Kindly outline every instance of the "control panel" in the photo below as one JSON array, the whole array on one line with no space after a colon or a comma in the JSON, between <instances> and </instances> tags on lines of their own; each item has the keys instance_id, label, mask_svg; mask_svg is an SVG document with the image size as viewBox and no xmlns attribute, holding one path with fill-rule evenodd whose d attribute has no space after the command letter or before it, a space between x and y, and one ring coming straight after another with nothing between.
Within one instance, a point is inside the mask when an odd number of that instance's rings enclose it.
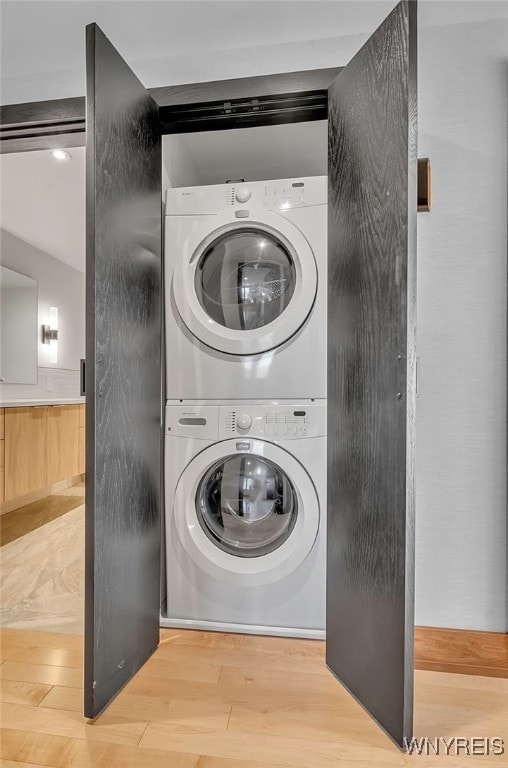
<instances>
[{"instance_id":1,"label":"control panel","mask_svg":"<svg viewBox=\"0 0 508 768\"><path fill-rule=\"evenodd\" d=\"M307 203L307 191L305 181L293 181L289 180L276 183L265 183L264 190L263 206L272 209L286 209L305 206Z\"/></svg>"},{"instance_id":2,"label":"control panel","mask_svg":"<svg viewBox=\"0 0 508 768\"><path fill-rule=\"evenodd\" d=\"M327 203L327 176L307 177L269 181L243 182L220 185L213 185L198 187L174 188L166 190L166 215L216 214L226 209L239 209L262 208L274 210L283 210Z\"/></svg>"},{"instance_id":3,"label":"control panel","mask_svg":"<svg viewBox=\"0 0 508 768\"><path fill-rule=\"evenodd\" d=\"M243 403L236 405L166 405L166 435L195 438L207 440L221 440L236 437L250 437L271 440L276 442L288 440L322 436L326 435L326 405L322 402L309 402L275 405L271 403Z\"/></svg>"},{"instance_id":4,"label":"control panel","mask_svg":"<svg viewBox=\"0 0 508 768\"><path fill-rule=\"evenodd\" d=\"M304 404L274 406L270 404L266 406L258 405L220 406L219 425L220 438L239 436L246 436L269 439L276 441L326 435L326 406L321 404L308 403Z\"/></svg>"}]
</instances>

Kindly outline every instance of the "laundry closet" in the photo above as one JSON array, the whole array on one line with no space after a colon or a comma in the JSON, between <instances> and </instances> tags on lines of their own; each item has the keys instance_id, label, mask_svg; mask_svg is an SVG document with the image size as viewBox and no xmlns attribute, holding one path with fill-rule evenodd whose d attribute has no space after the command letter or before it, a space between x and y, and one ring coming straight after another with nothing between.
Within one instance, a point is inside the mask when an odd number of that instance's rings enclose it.
<instances>
[{"instance_id":1,"label":"laundry closet","mask_svg":"<svg viewBox=\"0 0 508 768\"><path fill-rule=\"evenodd\" d=\"M163 148L166 393L164 454L165 493L162 626L320 638L325 636L326 530L327 120L163 136Z\"/></svg>"},{"instance_id":2,"label":"laundry closet","mask_svg":"<svg viewBox=\"0 0 508 768\"><path fill-rule=\"evenodd\" d=\"M414 565L414 447L417 165L416 142L416 8L402 0L348 63L338 61L336 68L146 89L101 30L94 23L87 27L86 159L87 163L87 468L85 631L85 715L97 716L155 650L159 641L161 609L161 547L166 543L167 599L162 615L185 626L206 622L206 627L309 635L326 632L327 666L401 745L412 729ZM179 516L167 510L178 502Z\"/></svg>"},{"instance_id":3,"label":"laundry closet","mask_svg":"<svg viewBox=\"0 0 508 768\"><path fill-rule=\"evenodd\" d=\"M417 19L414 0L401 0L383 22L360 20L368 38L347 62L340 40L334 55L334 39L344 31L330 13L330 35L319 55L329 68L317 70L309 39L303 44L301 61L286 59L289 71L269 74L270 60L282 68L275 23L268 57L233 48L220 55L229 79L212 81L206 44L192 60L201 81L182 83L171 38L163 36L155 84L115 47L122 32L121 15L86 27L86 95L1 106L1 151L64 156L77 147L86 164L86 426L80 424L79 468L86 454L85 652L84 715L97 717L158 649L161 625L326 638L326 666L401 747L412 734L414 651L416 323L416 214L429 206L429 163L417 159ZM468 510L472 533L487 530L471 503L463 509L455 489L465 470L477 466L500 467L505 439L491 444L482 428L498 417L503 394L501 320L494 335L494 308L467 346L483 364L481 381L491 381L497 403L463 425L462 473L454 474L458 458L437 467L445 449L451 456L461 440L430 439L440 414L451 409L456 424L455 395L482 391L469 363L450 374L461 354L449 355L450 343L461 348L471 306L487 306L502 266L501 251L482 247L488 216L463 254L461 247L468 227L444 227L456 210L446 205L422 226L422 243L434 256L421 272L433 301L423 307L422 359L435 346L434 367L447 358L444 376L434 377L434 397L427 398L423 380L420 414L433 416L425 447L441 479L421 507L435 510L420 547L425 558L433 528L443 510L449 528ZM452 115L427 148L439 154L440 203L464 185L453 119L470 109L471 93L462 101L459 73L468 72L468 44L478 29L470 24L430 29L421 38L428 67L422 79L426 126L439 117L443 95L456 94ZM496 178L497 147L467 168L470 192ZM486 27L470 59L484 68L476 87L502 81L481 56L488 43ZM491 616L494 566L485 570L470 616L484 597L483 617ZM455 568L439 610L443 610L464 583ZM451 330L443 344L436 344L431 312ZM484 566L494 553L492 527L482 543ZM487 470L474 498L492 499ZM467 371L470 389L449 387L457 372ZM270 639L273 646L309 648L308 641ZM465 279L452 298L449 290L463 261ZM214 647L219 635L200 631L197 642ZM481 110L500 126L492 97ZM459 30L453 56L437 57ZM42 338L56 341L57 328L51 323ZM238 645L263 645L261 639L242 637ZM160 692L168 700L172 684L162 681ZM447 88L434 90L433 81L443 75ZM497 183L485 199L501 200ZM182 41L196 30L184 21ZM54 80L58 95L69 80ZM424 589L429 604L437 590ZM449 494L440 497L446 475ZM434 230L426 243L425 224Z\"/></svg>"}]
</instances>

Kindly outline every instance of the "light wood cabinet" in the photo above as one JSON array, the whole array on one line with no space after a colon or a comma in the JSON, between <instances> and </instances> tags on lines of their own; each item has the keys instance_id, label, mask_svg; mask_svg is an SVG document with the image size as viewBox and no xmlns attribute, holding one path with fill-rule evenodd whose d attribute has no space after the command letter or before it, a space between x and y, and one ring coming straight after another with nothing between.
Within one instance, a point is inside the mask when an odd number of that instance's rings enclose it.
<instances>
[{"instance_id":1,"label":"light wood cabinet","mask_svg":"<svg viewBox=\"0 0 508 768\"><path fill-rule=\"evenodd\" d=\"M5 409L5 500L7 501L47 486L46 454L47 450L47 407L33 407L11 408Z\"/></svg>"},{"instance_id":2,"label":"light wood cabinet","mask_svg":"<svg viewBox=\"0 0 508 768\"><path fill-rule=\"evenodd\" d=\"M86 414L85 405L79 406L79 459L78 463L79 467L79 473L82 474L86 472Z\"/></svg>"},{"instance_id":3,"label":"light wood cabinet","mask_svg":"<svg viewBox=\"0 0 508 768\"><path fill-rule=\"evenodd\" d=\"M12 506L12 500L32 494L38 499L45 495L43 491L56 483L78 476L85 472L85 405L74 404L37 407L35 406L0 409L0 503L11 502L5 511ZM25 503L35 499L30 497Z\"/></svg>"},{"instance_id":4,"label":"light wood cabinet","mask_svg":"<svg viewBox=\"0 0 508 768\"><path fill-rule=\"evenodd\" d=\"M81 406L77 405L62 405L47 407L47 474L46 485L50 485L66 478L70 478L79 474L79 410Z\"/></svg>"},{"instance_id":5,"label":"light wood cabinet","mask_svg":"<svg viewBox=\"0 0 508 768\"><path fill-rule=\"evenodd\" d=\"M2 407L0 410L0 503L4 503L3 502L5 498L4 473L5 451L4 428L4 410Z\"/></svg>"}]
</instances>

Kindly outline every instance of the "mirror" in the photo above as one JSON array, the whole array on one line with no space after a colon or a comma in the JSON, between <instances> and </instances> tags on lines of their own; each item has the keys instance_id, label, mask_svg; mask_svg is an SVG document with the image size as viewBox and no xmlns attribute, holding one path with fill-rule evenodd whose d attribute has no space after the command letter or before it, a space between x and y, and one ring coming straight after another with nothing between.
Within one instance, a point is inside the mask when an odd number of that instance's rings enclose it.
<instances>
[{"instance_id":1,"label":"mirror","mask_svg":"<svg viewBox=\"0 0 508 768\"><path fill-rule=\"evenodd\" d=\"M37 384L38 350L38 312L37 281L0 265L0 382L20 384Z\"/></svg>"}]
</instances>

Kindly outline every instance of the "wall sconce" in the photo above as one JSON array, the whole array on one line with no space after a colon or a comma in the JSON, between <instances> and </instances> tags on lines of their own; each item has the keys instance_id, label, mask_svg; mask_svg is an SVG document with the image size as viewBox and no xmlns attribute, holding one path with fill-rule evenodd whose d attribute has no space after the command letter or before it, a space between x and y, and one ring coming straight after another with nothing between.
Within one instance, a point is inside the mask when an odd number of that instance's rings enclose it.
<instances>
[{"instance_id":1,"label":"wall sconce","mask_svg":"<svg viewBox=\"0 0 508 768\"><path fill-rule=\"evenodd\" d=\"M50 307L49 316L49 324L46 325L42 325L42 343L50 346L50 350L49 362L53 363L57 363L58 345L58 308L54 307Z\"/></svg>"}]
</instances>

